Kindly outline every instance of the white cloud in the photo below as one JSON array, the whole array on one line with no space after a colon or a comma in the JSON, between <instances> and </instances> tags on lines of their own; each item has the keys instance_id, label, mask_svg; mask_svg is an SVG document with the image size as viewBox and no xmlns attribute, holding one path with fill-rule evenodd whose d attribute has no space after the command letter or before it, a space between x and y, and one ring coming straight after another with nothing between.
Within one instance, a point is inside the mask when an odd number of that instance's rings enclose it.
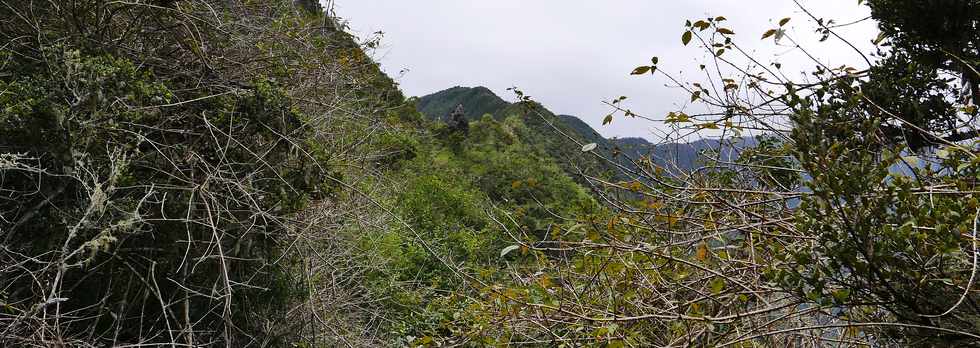
<instances>
[{"instance_id":1,"label":"white cloud","mask_svg":"<svg viewBox=\"0 0 980 348\"><path fill-rule=\"evenodd\" d=\"M627 74L636 66L645 63L653 56L660 56L660 68L673 72L693 72L706 55L697 48L680 46L684 20L723 15L729 19L728 25L737 33L738 42L767 60L778 59L790 71L814 66L800 52L759 40L760 35L782 17L792 17L788 31L795 37L799 37L827 63L863 66L863 61L853 50L839 42L818 43L814 25L791 0L732 1L712 0L680 1L621 0L617 1L518 0L472 1L448 0L339 0L336 5L337 14L350 21L353 32L363 36L382 30L386 35L377 56L385 70L394 77L402 68L411 70L399 80L407 95L423 95L454 86L487 86L506 99L513 99L505 89L516 85L557 113L577 115L607 136L633 136L652 137L651 124L637 120L619 120L603 128L600 121L609 110L600 102L621 95L629 96L629 106L637 113L658 117L683 105L686 98L679 91L665 87L666 79L632 77ZM816 15L842 23L867 17L870 11L853 0L801 0ZM871 49L870 40L878 35L873 22L866 21L841 31L867 54Z\"/></svg>"}]
</instances>

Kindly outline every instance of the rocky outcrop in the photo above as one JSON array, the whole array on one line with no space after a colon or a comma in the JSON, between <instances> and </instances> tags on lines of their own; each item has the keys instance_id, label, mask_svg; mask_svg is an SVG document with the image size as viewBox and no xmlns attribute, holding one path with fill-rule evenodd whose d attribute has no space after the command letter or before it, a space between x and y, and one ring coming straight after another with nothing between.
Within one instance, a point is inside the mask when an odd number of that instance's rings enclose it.
<instances>
[{"instance_id":1,"label":"rocky outcrop","mask_svg":"<svg viewBox=\"0 0 980 348\"><path fill-rule=\"evenodd\" d=\"M448 115L447 120L447 125L452 131L467 134L469 130L469 122L465 115L465 110L462 104L458 104L456 108Z\"/></svg>"}]
</instances>

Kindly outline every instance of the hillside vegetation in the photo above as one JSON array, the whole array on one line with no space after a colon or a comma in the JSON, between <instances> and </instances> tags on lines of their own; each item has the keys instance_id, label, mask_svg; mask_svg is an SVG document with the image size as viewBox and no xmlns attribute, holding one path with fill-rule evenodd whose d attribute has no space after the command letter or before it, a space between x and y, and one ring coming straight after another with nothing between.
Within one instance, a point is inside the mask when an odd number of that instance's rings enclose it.
<instances>
[{"instance_id":1,"label":"hillside vegetation","mask_svg":"<svg viewBox=\"0 0 980 348\"><path fill-rule=\"evenodd\" d=\"M418 110L433 120L445 120L455 107L461 105L468 119L475 120L487 114L499 119L514 116L525 118L536 135L525 140L538 146L555 158L562 158L569 175L578 177L582 170L593 173L601 173L620 178L628 178L623 172L637 172L638 160L646 157L672 175L681 175L711 162L712 158L734 161L740 152L755 145L758 141L752 137L720 138L705 138L687 142L652 143L642 138L605 138L581 119L570 115L557 115L540 105L532 104L516 104L507 102L485 87L470 88L458 86L418 98ZM574 149L587 144L595 144L600 158L582 154ZM585 168L571 164L584 162L592 165ZM567 161L574 157L577 161Z\"/></svg>"},{"instance_id":2,"label":"hillside vegetation","mask_svg":"<svg viewBox=\"0 0 980 348\"><path fill-rule=\"evenodd\" d=\"M949 0L935 6L912 0L866 0L882 31L866 69L821 66L818 53L798 46L819 65L800 81L748 54L724 16L690 20L680 30L680 44L708 52L704 80L680 81L670 71L669 57L651 59L631 72L637 78L667 78L707 112L688 115L683 109L655 117L633 113L624 97L613 101L606 123L641 117L676 138L701 141L652 143L640 138L606 139L577 117L554 114L518 89L510 103L485 88L457 87L419 98L406 98L370 57L378 41L351 36L340 21L314 1L256 0L127 1L0 1L0 346L23 347L312 347L521 346L671 347L980 346L980 294L976 283L980 166L976 140L980 4L970 0ZM790 20L810 23L825 40L835 39L841 25L815 18L780 19L769 31L747 37L796 43L784 27ZM451 115L461 104L465 126Z\"/></svg>"}]
</instances>

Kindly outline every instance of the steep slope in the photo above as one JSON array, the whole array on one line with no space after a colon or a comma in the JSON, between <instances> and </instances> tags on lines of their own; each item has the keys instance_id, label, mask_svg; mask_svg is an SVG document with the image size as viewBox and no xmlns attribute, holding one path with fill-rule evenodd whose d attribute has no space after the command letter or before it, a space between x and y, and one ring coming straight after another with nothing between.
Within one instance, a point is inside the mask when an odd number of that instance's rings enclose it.
<instances>
[{"instance_id":1,"label":"steep slope","mask_svg":"<svg viewBox=\"0 0 980 348\"><path fill-rule=\"evenodd\" d=\"M118 2L81 0L64 7L55 2L5 2L0 11L0 77L0 244L0 346L334 346L350 337L369 342L384 332L363 329L381 313L358 273L367 266L352 262L352 242L334 222L363 214L365 203L347 198L354 179L364 180L363 162L379 163L390 155L402 119L418 116L414 109L398 112L405 98L349 34L342 31L309 0L298 4L313 11L297 9L292 1ZM321 274L341 267L348 272L339 282ZM344 337L326 337L319 323Z\"/></svg>"}]
</instances>

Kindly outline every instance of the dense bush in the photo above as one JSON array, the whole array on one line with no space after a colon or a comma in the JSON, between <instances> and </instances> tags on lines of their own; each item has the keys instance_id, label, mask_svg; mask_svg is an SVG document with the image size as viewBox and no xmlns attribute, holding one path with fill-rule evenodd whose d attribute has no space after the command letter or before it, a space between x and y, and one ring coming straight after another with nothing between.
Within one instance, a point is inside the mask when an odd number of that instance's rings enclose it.
<instances>
[{"instance_id":1,"label":"dense bush","mask_svg":"<svg viewBox=\"0 0 980 348\"><path fill-rule=\"evenodd\" d=\"M346 138L330 135L343 128L349 136L371 124L366 118L384 116L383 109L401 102L401 96L353 41L322 14L297 9L289 1L137 2L74 1L70 3L5 1L0 12L0 38L3 42L0 82L0 175L0 304L0 342L5 345L103 345L172 343L194 345L286 344L303 338L302 322L286 322L292 308L309 297L309 277L303 277L304 254L293 248L297 217L312 201L325 199L341 190L335 165L354 152ZM318 111L328 105L377 113L351 117L345 113Z\"/></svg>"}]
</instances>

